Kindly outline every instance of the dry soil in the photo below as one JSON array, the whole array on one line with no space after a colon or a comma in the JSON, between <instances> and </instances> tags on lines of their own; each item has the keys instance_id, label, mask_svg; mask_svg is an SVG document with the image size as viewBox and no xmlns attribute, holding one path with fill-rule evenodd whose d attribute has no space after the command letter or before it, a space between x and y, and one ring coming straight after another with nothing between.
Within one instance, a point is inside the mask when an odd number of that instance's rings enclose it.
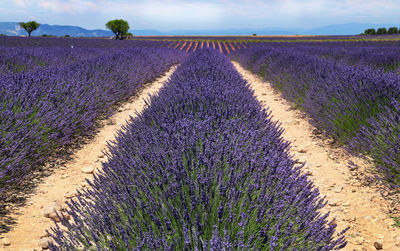
<instances>
[{"instance_id":1,"label":"dry soil","mask_svg":"<svg viewBox=\"0 0 400 251\"><path fill-rule=\"evenodd\" d=\"M271 111L273 120L278 120L284 129L283 138L291 142L292 152L296 159L306 163L303 171L311 173L309 177L320 191L321 196L325 196L329 202L327 208L331 213L331 219L336 219L339 232L349 226L351 227L347 234L348 245L343 250L375 250L375 242L382 244L384 250L400 250L400 229L393 226L394 222L388 213L390 206L389 201L384 199L378 189L364 184L349 170L348 161L352 161L357 164L359 173L371 167L366 161L349 155L342 149L335 148L330 141L323 137L316 137L314 127L310 125L308 118L305 114L297 110L267 83L255 75L241 67L238 63L234 62L236 68L249 83L259 101Z\"/></svg>"}]
</instances>

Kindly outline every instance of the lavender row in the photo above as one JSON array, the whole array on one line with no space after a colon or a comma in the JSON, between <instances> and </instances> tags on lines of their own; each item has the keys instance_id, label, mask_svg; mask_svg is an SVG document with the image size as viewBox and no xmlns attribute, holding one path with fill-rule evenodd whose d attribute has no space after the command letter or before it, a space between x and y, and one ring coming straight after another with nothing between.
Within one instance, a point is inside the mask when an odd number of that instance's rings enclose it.
<instances>
[{"instance_id":1,"label":"lavender row","mask_svg":"<svg viewBox=\"0 0 400 251\"><path fill-rule=\"evenodd\" d=\"M306 35L290 36L292 35L284 36L261 35L259 36L206 36L143 36L133 37L136 39L140 39L144 40L151 39L169 39L184 40L188 39L197 40L221 41L226 40L244 40L242 41L251 40L256 40L261 41L265 40L276 41L291 41L314 40L330 40L334 41L336 40L340 40L375 39L375 40L382 39L380 40L389 39L398 39L400 36L396 34L389 35L378 36L360 35L330 35L326 36L322 35Z\"/></svg>"},{"instance_id":2,"label":"lavender row","mask_svg":"<svg viewBox=\"0 0 400 251\"><path fill-rule=\"evenodd\" d=\"M347 46L311 46L307 48L299 48L300 50L309 52L311 54L318 55L325 58L343 62L344 63L353 66L359 66L361 65L370 67L373 70L382 70L386 72L391 72L400 73L399 66L400 68L400 48L396 47L378 47L373 45L357 47L353 47L351 43Z\"/></svg>"},{"instance_id":3,"label":"lavender row","mask_svg":"<svg viewBox=\"0 0 400 251\"><path fill-rule=\"evenodd\" d=\"M307 51L296 50L292 48L260 46L256 48L240 50L232 57L247 68L260 75L282 93L285 98L293 102L310 115L314 124L339 142L348 146L355 153L363 153L372 156L388 181L396 185L400 184L400 140L398 106L400 99L400 75L389 72L385 73L382 69L374 70L369 66L362 64L351 66L342 61L329 60L322 58L318 55L312 55Z\"/></svg>"},{"instance_id":4,"label":"lavender row","mask_svg":"<svg viewBox=\"0 0 400 251\"><path fill-rule=\"evenodd\" d=\"M353 42L349 42L345 43L318 43L317 45L314 43L308 43L301 45L287 45L279 44L274 46L280 46L291 47L293 51L299 51L313 55L318 55L319 57L336 61L353 66L360 66L360 65L369 67L373 70L382 70L386 72L392 72L399 73L400 59L400 48L386 45L380 42L376 42L363 45L359 45Z\"/></svg>"},{"instance_id":5,"label":"lavender row","mask_svg":"<svg viewBox=\"0 0 400 251\"><path fill-rule=\"evenodd\" d=\"M20 48L31 47L51 47L74 48L120 48L143 47L166 47L173 42L147 40L143 41L133 40L114 40L103 38L58 38L36 37L16 37L0 36L0 45L7 47L16 47Z\"/></svg>"},{"instance_id":6,"label":"lavender row","mask_svg":"<svg viewBox=\"0 0 400 251\"><path fill-rule=\"evenodd\" d=\"M44 163L55 151L64 147L73 142L76 137L92 133L97 119L107 116L111 113L114 105L135 94L143 84L152 80L167 70L170 66L179 62L183 59L183 55L174 50L162 49L110 49L106 52L91 52L101 56L94 56L83 59L77 55L75 62L57 65L53 63L73 58L68 51L64 53L57 48L43 48L37 47L37 55L45 55L46 61L51 65L40 67L29 67L36 64L35 60L31 61L23 57L15 57L17 64L31 69L17 73L13 70L0 75L0 192L18 184L30 175L33 170ZM18 52L12 49L9 55L13 55ZM22 55L26 49L21 49ZM60 59L63 54L66 58Z\"/></svg>"},{"instance_id":7,"label":"lavender row","mask_svg":"<svg viewBox=\"0 0 400 251\"><path fill-rule=\"evenodd\" d=\"M0 46L0 74L2 75L13 74L21 72L25 72L35 70L39 68L53 67L60 68L73 63L102 55L109 54L106 50L101 50L93 48L72 48L68 49L62 48L34 47L14 47Z\"/></svg>"},{"instance_id":8,"label":"lavender row","mask_svg":"<svg viewBox=\"0 0 400 251\"><path fill-rule=\"evenodd\" d=\"M179 67L159 94L150 98L148 107L125 127L118 135L116 141L109 145L108 162L103 163L103 169L90 184L91 188L83 192L69 204L70 208L67 212L73 220L63 220L62 224L69 230L64 231L57 225L51 234L56 244L51 246L51 250L72 250L77 247L84 249L107 250L285 250L331 250L345 246L344 233L335 234L336 225L318 211L327 204L297 165L289 153L289 143L281 139L282 130L255 98L247 83L234 68L228 58L215 49L200 49L195 52Z\"/></svg>"}]
</instances>

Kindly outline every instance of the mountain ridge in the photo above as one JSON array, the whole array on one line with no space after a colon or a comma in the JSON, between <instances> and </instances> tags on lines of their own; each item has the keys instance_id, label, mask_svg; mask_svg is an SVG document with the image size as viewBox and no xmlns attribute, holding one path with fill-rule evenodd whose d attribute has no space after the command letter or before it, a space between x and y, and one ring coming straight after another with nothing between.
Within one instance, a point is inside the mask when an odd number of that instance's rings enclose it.
<instances>
[{"instance_id":1,"label":"mountain ridge","mask_svg":"<svg viewBox=\"0 0 400 251\"><path fill-rule=\"evenodd\" d=\"M231 35L250 35L254 34L261 35L356 35L361 33L366 29L384 27L388 28L397 25L391 24L354 23L349 23L345 24L335 24L311 28L291 28L269 27L257 29L203 29L199 30L181 29L165 31L160 31L152 29L142 30L129 30L133 35L142 36L169 36L173 35L177 36L194 35L220 35L224 36ZM57 25L41 24L38 29L32 32L32 36L39 36L45 34L47 35L62 36L68 35L74 37L110 37L114 34L110 31L100 29L90 30L77 26L65 25ZM0 34L12 36L17 36L28 35L24 30L20 28L18 22L0 22Z\"/></svg>"}]
</instances>

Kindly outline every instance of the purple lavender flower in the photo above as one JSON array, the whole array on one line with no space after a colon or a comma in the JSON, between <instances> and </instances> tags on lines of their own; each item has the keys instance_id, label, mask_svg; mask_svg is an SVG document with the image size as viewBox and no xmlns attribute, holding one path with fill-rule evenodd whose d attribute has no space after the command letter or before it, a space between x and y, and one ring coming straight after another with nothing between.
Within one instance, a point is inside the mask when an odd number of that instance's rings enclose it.
<instances>
[{"instance_id":1,"label":"purple lavender flower","mask_svg":"<svg viewBox=\"0 0 400 251\"><path fill-rule=\"evenodd\" d=\"M69 205L73 221L64 224L68 231L64 232L59 228L53 228L52 236L55 244L50 247L54 250L71 249L79 245L88 250L96 245L102 246L101 250L109 250L117 246L122 250L128 250L127 243L132 244L132 249L203 250L267 249L273 247L279 250L285 247L300 250L314 250L333 249L346 244L342 234L338 237L334 236L335 228L327 224L326 216L321 216L319 211L325 204L306 176L301 174L289 152L289 143L281 138L282 130L255 98L247 83L234 68L228 58L215 49L201 49L189 56L177 69L163 89L148 101L149 105L119 133L115 142L109 144L109 162L103 164L103 171L92 181L90 189ZM110 241L105 237L112 236Z\"/></svg>"}]
</instances>

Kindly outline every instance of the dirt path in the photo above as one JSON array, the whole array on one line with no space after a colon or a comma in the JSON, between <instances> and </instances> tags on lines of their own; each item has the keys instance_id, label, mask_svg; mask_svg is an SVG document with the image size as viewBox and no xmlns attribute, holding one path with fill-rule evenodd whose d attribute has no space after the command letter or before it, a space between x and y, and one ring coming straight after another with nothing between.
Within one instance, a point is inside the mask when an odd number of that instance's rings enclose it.
<instances>
[{"instance_id":1,"label":"dirt path","mask_svg":"<svg viewBox=\"0 0 400 251\"><path fill-rule=\"evenodd\" d=\"M348 244L344 250L379 250L379 244L383 245L383 250L400 250L400 228L393 227L394 221L388 216L389 202L385 200L376 188L364 185L353 176L347 165L350 159L363 169L368 165L365 161L352 157L346 156L343 151L334 150L327 140L323 140L313 135L313 128L301 112L292 108L268 83L263 81L257 76L242 68L238 63L234 62L235 67L250 84L258 100L271 110L273 119L281 122L284 129L283 137L291 142L292 152L300 161L306 162L305 171L311 172L310 179L314 181L322 196L326 196L329 201L327 209L331 211L331 217L336 218L339 232L348 226L352 227L347 233Z\"/></svg>"},{"instance_id":2,"label":"dirt path","mask_svg":"<svg viewBox=\"0 0 400 251\"><path fill-rule=\"evenodd\" d=\"M101 162L105 161L106 157L101 152L106 149L106 142L114 139L115 133L129 120L129 116L136 117L135 113L141 111L145 105L143 99L148 97L148 95L157 93L177 67L175 66L162 76L151 83L146 85L143 90L139 93L139 97L134 97L120 108L117 113L108 120L95 138L72 156L73 160L69 162L58 170L52 175L44 179L42 183L38 186L35 193L28 200L25 207L21 208L13 215L16 219L17 223L10 232L0 237L0 250L42 250L40 243L41 237L45 237L45 230L50 228L55 223L49 218L44 217L44 211L52 202L56 202L62 205L68 197L73 197L76 190L86 185L85 179L92 176L91 171L101 167Z\"/></svg>"}]
</instances>

